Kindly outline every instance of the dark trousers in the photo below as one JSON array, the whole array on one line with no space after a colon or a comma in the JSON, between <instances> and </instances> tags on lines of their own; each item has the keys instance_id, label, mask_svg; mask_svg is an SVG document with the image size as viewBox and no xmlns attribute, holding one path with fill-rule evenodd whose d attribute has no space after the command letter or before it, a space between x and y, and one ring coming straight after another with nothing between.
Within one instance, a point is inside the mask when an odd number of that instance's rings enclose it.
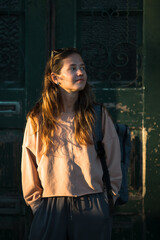
<instances>
[{"instance_id":1,"label":"dark trousers","mask_svg":"<svg viewBox=\"0 0 160 240\"><path fill-rule=\"evenodd\" d=\"M77 197L55 197L43 198L40 206L36 212L31 226L30 235L29 239L32 240L111 240L112 218L109 213L109 207L106 199L104 193L99 193Z\"/></svg>"}]
</instances>

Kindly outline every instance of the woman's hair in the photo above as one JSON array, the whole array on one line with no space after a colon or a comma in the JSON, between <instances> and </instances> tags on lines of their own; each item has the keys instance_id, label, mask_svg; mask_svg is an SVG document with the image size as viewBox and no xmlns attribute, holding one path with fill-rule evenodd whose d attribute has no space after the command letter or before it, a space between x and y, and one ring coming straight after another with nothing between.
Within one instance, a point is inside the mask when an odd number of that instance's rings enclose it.
<instances>
[{"instance_id":1,"label":"woman's hair","mask_svg":"<svg viewBox=\"0 0 160 240\"><path fill-rule=\"evenodd\" d=\"M53 137L55 131L58 126L58 119L60 115L63 110L63 105L60 91L59 86L54 83L51 78L51 72L59 74L63 66L63 62L62 60L66 58L70 55L75 53L80 55L76 48L66 48L64 49L60 49L52 52L51 58L49 60L46 65L44 77L44 85L42 95L40 99L30 112L28 113L27 118L29 117L31 118L33 127L35 131L40 131L42 141L45 152L48 150L50 143L54 144L51 139L51 134ZM90 87L88 83L86 83L85 88L79 92L79 96L77 101L74 107L75 114L74 123L75 135L76 141L80 144L92 144L92 129L94 122L94 112L93 107L94 101L94 97ZM39 126L37 128L37 119Z\"/></svg>"}]
</instances>

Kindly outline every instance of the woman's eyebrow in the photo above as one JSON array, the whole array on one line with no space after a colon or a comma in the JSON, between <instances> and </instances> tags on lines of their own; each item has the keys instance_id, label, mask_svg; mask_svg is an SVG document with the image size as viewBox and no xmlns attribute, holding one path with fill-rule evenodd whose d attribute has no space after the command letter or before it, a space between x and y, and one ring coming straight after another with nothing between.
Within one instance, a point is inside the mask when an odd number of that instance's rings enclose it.
<instances>
[{"instance_id":1,"label":"woman's eyebrow","mask_svg":"<svg viewBox=\"0 0 160 240\"><path fill-rule=\"evenodd\" d=\"M70 64L70 66L77 66L77 64ZM85 64L83 63L81 63L80 66L85 66Z\"/></svg>"}]
</instances>

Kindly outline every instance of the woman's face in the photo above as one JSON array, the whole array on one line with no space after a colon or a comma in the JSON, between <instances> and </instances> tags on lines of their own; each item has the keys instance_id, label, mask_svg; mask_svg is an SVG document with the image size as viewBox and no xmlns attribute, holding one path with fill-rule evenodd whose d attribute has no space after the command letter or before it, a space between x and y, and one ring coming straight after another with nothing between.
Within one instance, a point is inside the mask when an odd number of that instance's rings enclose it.
<instances>
[{"instance_id":1,"label":"woman's face","mask_svg":"<svg viewBox=\"0 0 160 240\"><path fill-rule=\"evenodd\" d=\"M87 75L85 70L85 66L83 61L80 55L76 53L73 53L66 58L62 60L63 62L63 66L61 69L60 74L56 75L56 80L53 81L56 83L58 82L60 87L66 91L70 93L73 92L77 92L84 89L87 79Z\"/></svg>"}]
</instances>

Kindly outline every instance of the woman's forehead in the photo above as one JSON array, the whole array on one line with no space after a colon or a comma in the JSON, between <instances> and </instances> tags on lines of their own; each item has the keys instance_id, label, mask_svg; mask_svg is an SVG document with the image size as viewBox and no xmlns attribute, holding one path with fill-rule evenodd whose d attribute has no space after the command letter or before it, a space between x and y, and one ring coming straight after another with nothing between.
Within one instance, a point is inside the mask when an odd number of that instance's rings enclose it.
<instances>
[{"instance_id":1,"label":"woman's forehead","mask_svg":"<svg viewBox=\"0 0 160 240\"><path fill-rule=\"evenodd\" d=\"M75 53L74 53L70 55L64 59L63 60L63 66L66 65L78 65L76 64L80 65L83 64L84 65L83 59L82 58L79 54Z\"/></svg>"}]
</instances>

